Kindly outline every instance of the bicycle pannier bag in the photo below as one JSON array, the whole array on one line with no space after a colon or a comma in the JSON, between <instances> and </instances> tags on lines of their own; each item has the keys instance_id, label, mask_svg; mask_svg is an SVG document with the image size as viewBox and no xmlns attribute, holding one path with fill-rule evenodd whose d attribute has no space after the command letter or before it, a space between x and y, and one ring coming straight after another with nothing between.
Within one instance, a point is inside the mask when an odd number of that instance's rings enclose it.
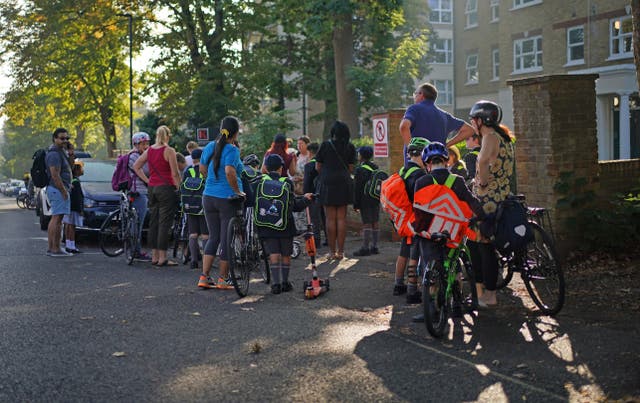
<instances>
[{"instance_id":1,"label":"bicycle pannier bag","mask_svg":"<svg viewBox=\"0 0 640 403\"><path fill-rule=\"evenodd\" d=\"M533 234L527 220L526 208L523 204L516 200L506 199L499 204L496 214L495 234L492 240L499 252L506 254L524 249L528 242L532 240Z\"/></svg>"}]
</instances>

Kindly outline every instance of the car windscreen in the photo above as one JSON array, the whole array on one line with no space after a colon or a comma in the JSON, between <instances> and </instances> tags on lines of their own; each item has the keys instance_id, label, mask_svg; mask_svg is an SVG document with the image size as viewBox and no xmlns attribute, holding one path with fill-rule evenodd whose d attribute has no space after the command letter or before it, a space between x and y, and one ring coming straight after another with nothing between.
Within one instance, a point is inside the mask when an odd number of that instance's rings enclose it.
<instances>
[{"instance_id":1,"label":"car windscreen","mask_svg":"<svg viewBox=\"0 0 640 403\"><path fill-rule=\"evenodd\" d=\"M84 161L84 174L80 178L81 182L110 182L114 172L115 168L115 162L105 161Z\"/></svg>"}]
</instances>

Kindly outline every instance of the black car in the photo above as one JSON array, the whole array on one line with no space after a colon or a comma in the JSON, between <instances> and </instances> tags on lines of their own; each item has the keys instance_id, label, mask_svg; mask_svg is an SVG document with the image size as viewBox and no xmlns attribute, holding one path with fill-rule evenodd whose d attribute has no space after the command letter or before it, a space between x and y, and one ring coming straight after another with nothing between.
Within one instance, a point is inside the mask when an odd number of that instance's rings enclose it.
<instances>
[{"instance_id":1,"label":"black car","mask_svg":"<svg viewBox=\"0 0 640 403\"><path fill-rule=\"evenodd\" d=\"M84 175L80 177L84 198L84 226L76 229L81 230L95 231L98 230L109 213L118 208L120 200L120 194L111 188L111 180L115 167L115 161L111 160L84 159L78 159L84 163ZM37 205L36 212L40 219L40 228L46 231L50 217L50 208L46 196L45 187L37 192Z\"/></svg>"}]
</instances>

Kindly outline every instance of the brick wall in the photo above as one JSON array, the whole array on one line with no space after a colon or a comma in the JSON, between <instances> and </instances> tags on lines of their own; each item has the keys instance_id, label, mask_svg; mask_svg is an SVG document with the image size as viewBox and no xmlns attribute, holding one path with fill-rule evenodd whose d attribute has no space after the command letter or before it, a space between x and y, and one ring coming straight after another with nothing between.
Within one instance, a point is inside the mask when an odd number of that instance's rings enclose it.
<instances>
[{"instance_id":1,"label":"brick wall","mask_svg":"<svg viewBox=\"0 0 640 403\"><path fill-rule=\"evenodd\" d=\"M598 194L601 199L605 199L616 193L627 193L633 188L640 186L640 159L635 159L631 160L599 161L600 175L600 190Z\"/></svg>"},{"instance_id":2,"label":"brick wall","mask_svg":"<svg viewBox=\"0 0 640 403\"><path fill-rule=\"evenodd\" d=\"M586 178L588 182L583 190L599 191L599 167L597 161L595 82L597 75L572 76L568 75L548 75L517 80L512 80L508 82L513 88L514 131L517 138L516 153L518 192L526 195L529 205L543 206L551 210L552 223L559 240L567 245L571 243L571 230L564 226L565 219L571 214L576 213L556 209L556 202L563 196L554 192L554 185L558 182L561 172L573 172L574 178Z\"/></svg>"}]
</instances>

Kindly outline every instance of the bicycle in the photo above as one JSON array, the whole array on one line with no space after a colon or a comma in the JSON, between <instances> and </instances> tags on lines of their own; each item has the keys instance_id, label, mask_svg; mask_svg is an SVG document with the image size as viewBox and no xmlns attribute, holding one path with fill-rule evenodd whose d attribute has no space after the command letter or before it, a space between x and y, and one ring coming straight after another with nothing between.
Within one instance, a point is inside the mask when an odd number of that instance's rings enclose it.
<instances>
[{"instance_id":1,"label":"bicycle","mask_svg":"<svg viewBox=\"0 0 640 403\"><path fill-rule=\"evenodd\" d=\"M258 272L263 282L268 284L270 281L270 273L268 259L262 244L254 227L253 220L252 208L243 209L243 205L244 197L237 195L229 198L235 209L235 215L229 222L227 229L227 244L223 246L227 248L229 267L229 275L237 294L241 297L245 297L248 293L252 272Z\"/></svg>"},{"instance_id":2,"label":"bicycle","mask_svg":"<svg viewBox=\"0 0 640 403\"><path fill-rule=\"evenodd\" d=\"M424 315L427 329L432 336L440 339L443 335L450 318L459 312L454 312L458 306L468 313L476 310L478 304L474 273L471 265L470 254L466 244L468 236L464 236L456 248L448 248L447 244L451 236L447 231L432 233L430 240L436 244L441 257L426 262L426 268L422 274L422 295Z\"/></svg>"},{"instance_id":3,"label":"bicycle","mask_svg":"<svg viewBox=\"0 0 640 403\"><path fill-rule=\"evenodd\" d=\"M187 214L181 210L176 213L172 229L173 249L173 258L179 258L184 265L190 261L189 241L189 232L187 222Z\"/></svg>"},{"instance_id":4,"label":"bicycle","mask_svg":"<svg viewBox=\"0 0 640 403\"><path fill-rule=\"evenodd\" d=\"M35 198L31 197L28 193L20 193L16 198L16 202L18 207L22 209L35 209L36 207L36 203Z\"/></svg>"},{"instance_id":5,"label":"bicycle","mask_svg":"<svg viewBox=\"0 0 640 403\"><path fill-rule=\"evenodd\" d=\"M498 289L506 287L512 279L515 272L519 273L532 300L542 313L549 315L556 315L563 307L565 295L565 283L563 270L559 261L552 236L547 233L542 225L546 221L550 222L546 209L535 207L527 207L523 195L514 196L514 199L521 203L527 208L528 216L528 223L533 235L531 241L522 250L503 255L497 252L500 270L497 285Z\"/></svg>"},{"instance_id":6,"label":"bicycle","mask_svg":"<svg viewBox=\"0 0 640 403\"><path fill-rule=\"evenodd\" d=\"M102 252L109 257L116 257L125 254L126 261L128 265L132 264L136 254L136 248L138 240L138 232L139 224L138 214L136 210L132 205L136 192L130 192L123 188L120 188L120 205L118 209L111 212L107 217L100 228L99 233L99 242Z\"/></svg>"}]
</instances>

